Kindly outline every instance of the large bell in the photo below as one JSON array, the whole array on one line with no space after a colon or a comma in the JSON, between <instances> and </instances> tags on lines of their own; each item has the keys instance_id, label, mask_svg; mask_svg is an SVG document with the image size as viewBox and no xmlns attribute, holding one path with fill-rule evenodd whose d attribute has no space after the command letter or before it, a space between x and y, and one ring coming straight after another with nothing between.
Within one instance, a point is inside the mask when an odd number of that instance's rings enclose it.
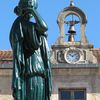
<instances>
[{"instance_id":1,"label":"large bell","mask_svg":"<svg viewBox=\"0 0 100 100\"><path fill-rule=\"evenodd\" d=\"M75 25L70 25L70 27L68 33L72 33L75 34L76 32L74 26Z\"/></svg>"}]
</instances>

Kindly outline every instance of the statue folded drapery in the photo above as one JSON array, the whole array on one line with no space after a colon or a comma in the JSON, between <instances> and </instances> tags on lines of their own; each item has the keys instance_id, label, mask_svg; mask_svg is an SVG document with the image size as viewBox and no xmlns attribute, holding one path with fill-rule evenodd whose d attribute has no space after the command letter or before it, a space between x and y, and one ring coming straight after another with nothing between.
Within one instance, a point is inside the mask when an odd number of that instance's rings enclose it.
<instances>
[{"instance_id":1,"label":"statue folded drapery","mask_svg":"<svg viewBox=\"0 0 100 100\"><path fill-rule=\"evenodd\" d=\"M13 50L13 72L12 87L14 100L50 100L51 90L52 92L51 74L50 57L50 53L47 42L47 26L44 21L37 12L36 10L37 6L37 4L36 0L22 0L19 2L19 6L15 8L15 11L18 16L19 17L15 20L11 29L10 36L10 40L11 46ZM33 15L36 21L34 24L30 19ZM33 1L30 3L28 2Z\"/></svg>"}]
</instances>

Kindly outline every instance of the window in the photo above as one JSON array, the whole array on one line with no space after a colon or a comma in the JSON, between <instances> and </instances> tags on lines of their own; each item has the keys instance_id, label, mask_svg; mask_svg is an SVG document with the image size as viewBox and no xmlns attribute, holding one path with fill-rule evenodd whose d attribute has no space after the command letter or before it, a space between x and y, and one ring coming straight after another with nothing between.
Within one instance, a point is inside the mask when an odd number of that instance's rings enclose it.
<instances>
[{"instance_id":1,"label":"window","mask_svg":"<svg viewBox=\"0 0 100 100\"><path fill-rule=\"evenodd\" d=\"M86 89L60 89L59 92L59 96L60 100L86 100Z\"/></svg>"}]
</instances>

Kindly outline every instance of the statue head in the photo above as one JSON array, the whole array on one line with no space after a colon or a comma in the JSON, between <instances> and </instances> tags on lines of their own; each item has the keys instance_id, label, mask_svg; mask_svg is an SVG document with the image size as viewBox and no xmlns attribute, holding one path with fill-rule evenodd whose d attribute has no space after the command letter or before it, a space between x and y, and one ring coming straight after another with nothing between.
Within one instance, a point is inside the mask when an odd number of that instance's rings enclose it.
<instances>
[{"instance_id":1,"label":"statue head","mask_svg":"<svg viewBox=\"0 0 100 100\"><path fill-rule=\"evenodd\" d=\"M38 0L20 0L19 5L18 6L22 9L34 9L32 8L37 9L38 6L37 1Z\"/></svg>"},{"instance_id":2,"label":"statue head","mask_svg":"<svg viewBox=\"0 0 100 100\"><path fill-rule=\"evenodd\" d=\"M37 9L38 5L37 0L20 0L18 6L15 7L14 11L17 15L21 15L23 11L32 11L32 9Z\"/></svg>"}]
</instances>

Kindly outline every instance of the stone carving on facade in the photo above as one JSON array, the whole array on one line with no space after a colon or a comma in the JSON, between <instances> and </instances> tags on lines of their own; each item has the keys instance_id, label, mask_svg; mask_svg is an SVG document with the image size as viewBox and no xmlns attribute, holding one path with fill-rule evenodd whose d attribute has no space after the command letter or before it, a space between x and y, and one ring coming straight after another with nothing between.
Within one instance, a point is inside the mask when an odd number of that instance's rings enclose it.
<instances>
[{"instance_id":1,"label":"stone carving on facade","mask_svg":"<svg viewBox=\"0 0 100 100\"><path fill-rule=\"evenodd\" d=\"M64 50L61 50L57 52L57 61L60 63L65 63L64 54Z\"/></svg>"}]
</instances>

